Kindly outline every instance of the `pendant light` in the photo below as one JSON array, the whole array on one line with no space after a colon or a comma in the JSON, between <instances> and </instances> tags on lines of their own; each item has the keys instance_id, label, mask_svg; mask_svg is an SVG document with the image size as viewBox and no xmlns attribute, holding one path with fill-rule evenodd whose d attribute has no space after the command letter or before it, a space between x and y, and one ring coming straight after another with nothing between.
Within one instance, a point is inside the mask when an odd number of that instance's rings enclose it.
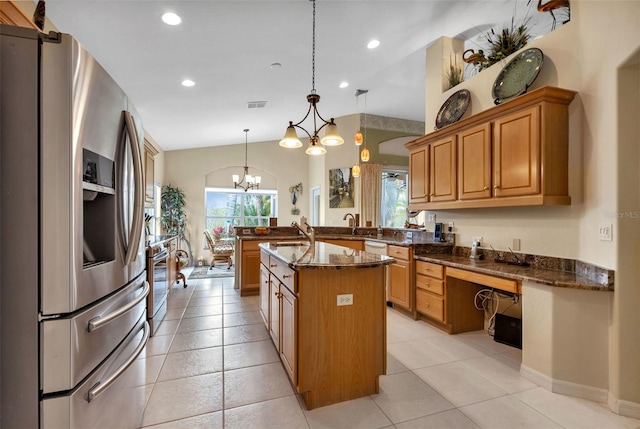
<instances>
[{"instance_id":1,"label":"pendant light","mask_svg":"<svg viewBox=\"0 0 640 429\"><path fill-rule=\"evenodd\" d=\"M249 129L244 129L245 135L245 163L243 169L243 176L240 181L239 175L232 175L232 179L234 183L234 188L241 188L246 192L250 189L259 189L261 181L261 176L253 176L248 174L249 170L247 163L248 134Z\"/></svg>"},{"instance_id":2,"label":"pendant light","mask_svg":"<svg viewBox=\"0 0 640 429\"><path fill-rule=\"evenodd\" d=\"M326 154L326 149L322 146L335 146L343 144L344 141L337 131L337 126L332 117L328 122L317 112L317 104L320 100L320 95L316 93L315 84L315 37L316 15L316 7L315 0L312 0L313 6L312 35L312 88L311 93L307 95L307 100L309 104L309 108L302 120L294 124L293 121L289 121L289 125L283 138L279 143L280 147L291 148L297 148L303 146L297 135L295 128L299 128L309 136L310 143L305 153L311 155L317 155ZM312 113L313 123L313 135L300 125L308 118ZM324 136L321 140L318 135L319 131L326 127ZM321 125L318 129L317 125L318 121ZM319 141L322 145L317 145Z\"/></svg>"},{"instance_id":3,"label":"pendant light","mask_svg":"<svg viewBox=\"0 0 640 429\"><path fill-rule=\"evenodd\" d=\"M364 138L363 136L364 147L360 153L360 160L363 162L368 162L370 158L370 153L367 147L366 134L367 130L366 121L367 117L366 116L367 107L366 101L367 103L367 96L368 90L359 90L361 94L355 93L358 95L363 94L365 95L364 114Z\"/></svg>"},{"instance_id":4,"label":"pendant light","mask_svg":"<svg viewBox=\"0 0 640 429\"><path fill-rule=\"evenodd\" d=\"M358 122L360 125L359 106L359 96L368 92L367 90L358 89L355 94L356 100L356 113L358 116ZM360 166L360 154L358 154L358 159L356 163L352 168L352 177L359 177L361 169ZM362 145L363 141L363 137L362 133L359 129L355 134L354 138L354 142L356 146Z\"/></svg>"},{"instance_id":5,"label":"pendant light","mask_svg":"<svg viewBox=\"0 0 640 429\"><path fill-rule=\"evenodd\" d=\"M360 129L358 129L354 136L354 142L356 146L358 146L362 145L363 141L363 135ZM356 114L358 115L359 113L359 99L358 97L362 94L368 92L368 90L364 90L358 89L355 94L356 100ZM358 116L358 121L359 121L359 117Z\"/></svg>"}]
</instances>

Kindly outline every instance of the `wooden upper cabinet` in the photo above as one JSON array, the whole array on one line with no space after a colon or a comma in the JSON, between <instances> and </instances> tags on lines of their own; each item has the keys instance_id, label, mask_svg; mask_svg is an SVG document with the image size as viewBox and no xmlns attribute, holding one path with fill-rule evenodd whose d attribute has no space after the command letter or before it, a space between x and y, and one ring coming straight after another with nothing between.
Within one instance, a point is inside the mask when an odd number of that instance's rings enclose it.
<instances>
[{"instance_id":1,"label":"wooden upper cabinet","mask_svg":"<svg viewBox=\"0 0 640 429\"><path fill-rule=\"evenodd\" d=\"M410 152L410 172L409 195L409 203L428 202L429 186L428 158L429 154L427 147L422 147Z\"/></svg>"},{"instance_id":2,"label":"wooden upper cabinet","mask_svg":"<svg viewBox=\"0 0 640 429\"><path fill-rule=\"evenodd\" d=\"M427 210L538 205L571 205L568 186L569 156L569 105L575 96L576 92L554 87L546 86L530 92L435 131L405 144L410 152L410 190L409 209L414 210ZM417 155L430 148L430 183L417 173L423 160ZM417 198L424 187L430 190L430 198Z\"/></svg>"},{"instance_id":3,"label":"wooden upper cabinet","mask_svg":"<svg viewBox=\"0 0 640 429\"><path fill-rule=\"evenodd\" d=\"M0 3L0 24L6 24L30 28L37 29L37 27L33 22L13 1L9 0L2 0Z\"/></svg>"},{"instance_id":4,"label":"wooden upper cabinet","mask_svg":"<svg viewBox=\"0 0 640 429\"><path fill-rule=\"evenodd\" d=\"M144 145L144 164L145 186L145 202L152 203L154 202L155 191L154 186L154 174L155 166L154 159L158 152L152 144L145 138Z\"/></svg>"},{"instance_id":5,"label":"wooden upper cabinet","mask_svg":"<svg viewBox=\"0 0 640 429\"><path fill-rule=\"evenodd\" d=\"M494 125L494 155L493 159L494 183L494 196L500 197L536 194L540 192L540 106L536 105L528 109L496 119Z\"/></svg>"},{"instance_id":6,"label":"wooden upper cabinet","mask_svg":"<svg viewBox=\"0 0 640 429\"><path fill-rule=\"evenodd\" d=\"M458 135L458 162L459 200L486 198L490 198L492 195L491 168L492 164L491 153L491 123L485 123L467 130L461 131Z\"/></svg>"},{"instance_id":7,"label":"wooden upper cabinet","mask_svg":"<svg viewBox=\"0 0 640 429\"><path fill-rule=\"evenodd\" d=\"M450 136L442 140L430 144L430 169L430 193L429 200L433 202L442 201L451 201L456 200L457 195L456 182L457 184L456 147L456 136Z\"/></svg>"}]
</instances>

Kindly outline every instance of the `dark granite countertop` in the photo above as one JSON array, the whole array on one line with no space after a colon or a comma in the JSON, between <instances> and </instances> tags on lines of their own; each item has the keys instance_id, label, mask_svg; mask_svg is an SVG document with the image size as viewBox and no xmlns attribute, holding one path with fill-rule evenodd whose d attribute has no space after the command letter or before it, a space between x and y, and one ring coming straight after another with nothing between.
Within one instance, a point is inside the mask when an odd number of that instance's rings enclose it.
<instances>
[{"instance_id":1,"label":"dark granite countertop","mask_svg":"<svg viewBox=\"0 0 640 429\"><path fill-rule=\"evenodd\" d=\"M316 242L314 248L307 245L289 245L279 246L273 243L266 242L260 244L260 247L288 265L295 270L304 269L330 269L353 268L369 268L394 263L395 259L385 256L352 249L341 246L320 242Z\"/></svg>"},{"instance_id":2,"label":"dark granite countertop","mask_svg":"<svg viewBox=\"0 0 640 429\"><path fill-rule=\"evenodd\" d=\"M599 291L613 291L613 285L599 283L591 278L569 271L556 270L532 266L526 267L495 262L492 260L474 260L467 257L448 254L415 255L415 260L420 260L435 263L479 273L517 280L533 282L550 286Z\"/></svg>"}]
</instances>

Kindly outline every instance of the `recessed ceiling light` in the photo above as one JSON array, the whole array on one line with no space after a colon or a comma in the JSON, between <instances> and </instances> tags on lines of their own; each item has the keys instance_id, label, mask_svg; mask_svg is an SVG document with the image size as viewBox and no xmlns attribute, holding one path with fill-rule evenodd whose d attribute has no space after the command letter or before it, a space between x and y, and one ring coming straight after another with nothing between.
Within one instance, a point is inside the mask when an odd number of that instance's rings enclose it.
<instances>
[{"instance_id":1,"label":"recessed ceiling light","mask_svg":"<svg viewBox=\"0 0 640 429\"><path fill-rule=\"evenodd\" d=\"M172 26L180 24L182 20L181 19L178 15L172 12L168 12L162 15L162 21L169 25L173 25Z\"/></svg>"},{"instance_id":2,"label":"recessed ceiling light","mask_svg":"<svg viewBox=\"0 0 640 429\"><path fill-rule=\"evenodd\" d=\"M375 39L368 42L370 43L367 44L367 48L372 49L376 48L380 45L380 41Z\"/></svg>"},{"instance_id":3,"label":"recessed ceiling light","mask_svg":"<svg viewBox=\"0 0 640 429\"><path fill-rule=\"evenodd\" d=\"M339 88L345 88L349 86L349 83L347 82L341 82L339 86Z\"/></svg>"},{"instance_id":4,"label":"recessed ceiling light","mask_svg":"<svg viewBox=\"0 0 640 429\"><path fill-rule=\"evenodd\" d=\"M281 63L279 63L275 62L277 63L272 63L270 66L271 69L277 69L281 67L282 66Z\"/></svg>"},{"instance_id":5,"label":"recessed ceiling light","mask_svg":"<svg viewBox=\"0 0 640 429\"><path fill-rule=\"evenodd\" d=\"M186 87L193 87L195 84L195 82L189 79L186 79L182 81L181 84Z\"/></svg>"}]
</instances>

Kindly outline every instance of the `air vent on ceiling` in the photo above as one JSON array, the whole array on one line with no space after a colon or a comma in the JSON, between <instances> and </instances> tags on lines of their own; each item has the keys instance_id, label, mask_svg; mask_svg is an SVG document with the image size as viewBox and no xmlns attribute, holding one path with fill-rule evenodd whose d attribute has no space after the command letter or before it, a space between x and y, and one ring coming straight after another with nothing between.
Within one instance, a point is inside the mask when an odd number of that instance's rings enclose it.
<instances>
[{"instance_id":1,"label":"air vent on ceiling","mask_svg":"<svg viewBox=\"0 0 640 429\"><path fill-rule=\"evenodd\" d=\"M267 103L267 101L251 101L246 103L249 109L258 108L265 108Z\"/></svg>"}]
</instances>

